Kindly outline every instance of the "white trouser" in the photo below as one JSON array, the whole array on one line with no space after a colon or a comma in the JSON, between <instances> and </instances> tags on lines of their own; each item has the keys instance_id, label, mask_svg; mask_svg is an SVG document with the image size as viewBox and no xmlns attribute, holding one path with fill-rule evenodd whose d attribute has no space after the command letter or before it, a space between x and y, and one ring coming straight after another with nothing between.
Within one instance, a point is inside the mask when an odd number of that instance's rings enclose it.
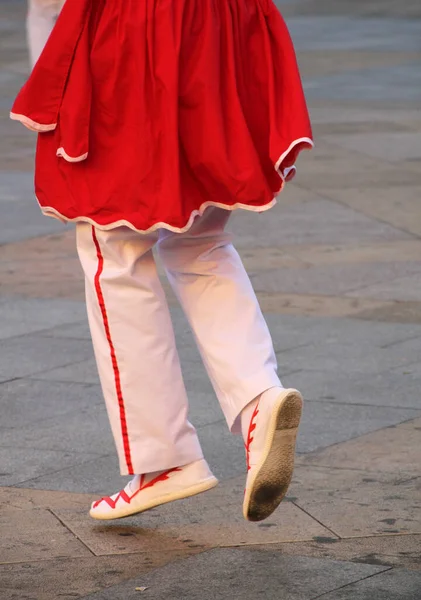
<instances>
[{"instance_id":1,"label":"white trouser","mask_svg":"<svg viewBox=\"0 0 421 600\"><path fill-rule=\"evenodd\" d=\"M64 0L28 0L27 31L27 37L30 55L31 64L33 67L40 55L54 26L57 17L59 13Z\"/></svg>"},{"instance_id":2,"label":"white trouser","mask_svg":"<svg viewBox=\"0 0 421 600\"><path fill-rule=\"evenodd\" d=\"M138 474L173 468L202 458L202 452L195 429L187 420L188 404L167 303L157 272L152 250L155 243L169 279L193 330L199 349L230 429L234 433L240 433L239 414L248 403L267 389L281 385L276 371L277 365L270 335L247 274L225 228L230 213L213 207L198 219L187 233L176 234L163 230L143 236L124 226L104 232L85 223L77 224L77 241L79 256L85 273L88 316L102 388L123 474Z\"/></svg>"}]
</instances>

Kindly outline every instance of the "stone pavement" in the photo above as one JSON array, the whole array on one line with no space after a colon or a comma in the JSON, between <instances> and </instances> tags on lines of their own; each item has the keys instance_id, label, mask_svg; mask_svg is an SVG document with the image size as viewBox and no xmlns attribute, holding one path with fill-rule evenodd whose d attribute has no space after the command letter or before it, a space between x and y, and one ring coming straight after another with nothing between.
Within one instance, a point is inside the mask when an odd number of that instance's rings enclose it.
<instances>
[{"instance_id":1,"label":"stone pavement","mask_svg":"<svg viewBox=\"0 0 421 600\"><path fill-rule=\"evenodd\" d=\"M257 598L291 600L418 600L421 596L421 480L420 476L421 396L421 7L420 1L293 0L281 4L297 46L314 125L317 150L300 158L297 179L281 197L277 208L259 217L236 213L231 224L272 330L284 384L300 387L307 401L299 442L298 467L287 499L270 519L260 524L247 524L240 516L245 467L241 439L230 437L179 308L169 294L191 405L191 418L198 429L205 453L221 484L209 493L116 523L100 524L90 521L86 510L93 497L120 489L121 481L99 388L85 316L81 273L74 251L74 230L41 216L32 195L33 136L6 118L13 97L28 72L23 27L25 3L21 0L0 0L0 317L0 596L2 600L149 599Z\"/></svg>"}]
</instances>

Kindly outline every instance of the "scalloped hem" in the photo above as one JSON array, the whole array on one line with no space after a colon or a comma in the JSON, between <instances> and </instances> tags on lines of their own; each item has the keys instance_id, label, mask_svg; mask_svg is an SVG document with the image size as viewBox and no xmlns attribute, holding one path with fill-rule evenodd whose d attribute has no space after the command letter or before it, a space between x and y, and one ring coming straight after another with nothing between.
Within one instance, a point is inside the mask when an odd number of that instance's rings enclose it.
<instances>
[{"instance_id":1,"label":"scalloped hem","mask_svg":"<svg viewBox=\"0 0 421 600\"><path fill-rule=\"evenodd\" d=\"M79 216L75 218L71 218L67 217L52 207L42 206L37 198L37 200L43 214L50 217L55 218L64 223L71 222L85 222L101 230L110 230L118 227L125 226L141 234L147 234L152 233L160 229L165 229L175 233L184 233L188 231L196 218L202 216L206 209L210 207L215 207L230 211L241 209L252 212L261 213L266 211L273 207L277 202L276 197L283 189L286 182L290 181L294 176L297 168L293 165L282 169L282 164L292 150L298 145L303 144L302 150L306 149L309 150L314 147L314 143L311 138L304 137L298 139L291 143L289 147L280 157L274 166L281 179L281 186L274 198L266 204L260 206L256 206L240 203L231 205L210 201L203 203L200 208L192 212L185 226L180 228L176 227L164 222L159 222L144 230L138 229L134 224L129 221L124 219L115 221L106 225L102 225L89 217L85 216ZM62 147L57 151L57 155L62 157L69 162L79 162L86 159L87 154L77 158L69 157Z\"/></svg>"},{"instance_id":2,"label":"scalloped hem","mask_svg":"<svg viewBox=\"0 0 421 600\"><path fill-rule=\"evenodd\" d=\"M87 159L88 155L88 152L87 152L83 154L78 157L72 157L66 153L66 152L63 147L61 147L56 151L56 156L60 157L71 163L76 163L81 162Z\"/></svg>"},{"instance_id":3,"label":"scalloped hem","mask_svg":"<svg viewBox=\"0 0 421 600\"><path fill-rule=\"evenodd\" d=\"M41 124L34 121L27 116L11 112L9 115L11 120L19 121L27 128L32 131L39 133L47 132L55 130L57 126L57 123L49 124Z\"/></svg>"},{"instance_id":4,"label":"scalloped hem","mask_svg":"<svg viewBox=\"0 0 421 600\"><path fill-rule=\"evenodd\" d=\"M290 180L295 176L296 170L295 165L282 169L282 164L287 157L290 153L296 146L302 144L306 144L301 150L310 150L314 147L314 143L312 139L307 137L302 137L304 138L299 138L293 141L285 152L281 154L281 155L274 165L275 170L281 178L284 183Z\"/></svg>"},{"instance_id":5,"label":"scalloped hem","mask_svg":"<svg viewBox=\"0 0 421 600\"><path fill-rule=\"evenodd\" d=\"M196 218L202 216L206 209L210 207L217 207L229 211L233 211L238 209L242 209L258 213L264 212L275 206L277 201L275 197L273 200L266 204L258 207L239 203L232 205L226 205L221 203L209 201L201 205L199 209L192 212L187 223L184 227L180 228L175 227L167 223L159 222L147 229L143 230L136 228L134 224L126 220L120 220L104 225L98 223L89 217L83 216L72 218L67 217L52 207L44 207L39 203L41 210L44 215L57 219L64 223L73 222L82 222L87 223L101 230L108 231L118 227L125 226L143 235L152 233L160 229L165 229L175 233L184 233L188 231Z\"/></svg>"}]
</instances>

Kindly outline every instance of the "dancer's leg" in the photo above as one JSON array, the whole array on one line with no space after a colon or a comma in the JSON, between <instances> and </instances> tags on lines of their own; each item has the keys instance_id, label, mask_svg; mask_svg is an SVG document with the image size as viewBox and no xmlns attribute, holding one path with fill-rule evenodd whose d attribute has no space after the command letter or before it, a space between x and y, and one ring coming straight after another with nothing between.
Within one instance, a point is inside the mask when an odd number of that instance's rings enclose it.
<instances>
[{"instance_id":1,"label":"dancer's leg","mask_svg":"<svg viewBox=\"0 0 421 600\"><path fill-rule=\"evenodd\" d=\"M230 233L224 232L230 213L217 208L210 208L199 218L187 233L179 234L161 232L158 248L170 282L184 310L194 332L200 351L229 426L233 432L240 432L239 414L249 403L267 389L281 386L276 370L277 365L271 337L246 271L238 254L232 245Z\"/></svg>"},{"instance_id":2,"label":"dancer's leg","mask_svg":"<svg viewBox=\"0 0 421 600\"><path fill-rule=\"evenodd\" d=\"M152 251L157 235L142 236L127 228L121 227L105 232L86 224L77 224L78 253L85 273L87 307L94 348L107 409L119 457L121 474L140 474L178 467L202 458L202 451L194 428L187 420L188 405L167 304L157 273Z\"/></svg>"}]
</instances>

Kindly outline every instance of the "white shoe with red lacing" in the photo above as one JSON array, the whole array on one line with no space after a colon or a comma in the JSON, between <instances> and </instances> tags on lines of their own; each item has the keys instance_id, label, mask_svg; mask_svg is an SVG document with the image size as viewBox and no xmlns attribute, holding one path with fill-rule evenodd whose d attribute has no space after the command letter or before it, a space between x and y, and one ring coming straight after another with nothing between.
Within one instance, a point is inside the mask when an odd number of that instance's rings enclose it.
<instances>
[{"instance_id":1,"label":"white shoe with red lacing","mask_svg":"<svg viewBox=\"0 0 421 600\"><path fill-rule=\"evenodd\" d=\"M110 497L105 497L93 503L89 515L95 519L108 520L121 518L148 510L159 505L195 495L208 490L216 486L218 481L213 475L204 459L190 463L190 464L160 472L144 475L137 475L128 483L124 489Z\"/></svg>"},{"instance_id":2,"label":"white shoe with red lacing","mask_svg":"<svg viewBox=\"0 0 421 600\"><path fill-rule=\"evenodd\" d=\"M243 514L246 520L253 521L261 521L270 516L283 499L291 482L294 465L296 439L302 411L303 400L301 394L295 389L272 388L262 395L254 410L249 426L247 438L245 442L248 472L243 507Z\"/></svg>"}]
</instances>

